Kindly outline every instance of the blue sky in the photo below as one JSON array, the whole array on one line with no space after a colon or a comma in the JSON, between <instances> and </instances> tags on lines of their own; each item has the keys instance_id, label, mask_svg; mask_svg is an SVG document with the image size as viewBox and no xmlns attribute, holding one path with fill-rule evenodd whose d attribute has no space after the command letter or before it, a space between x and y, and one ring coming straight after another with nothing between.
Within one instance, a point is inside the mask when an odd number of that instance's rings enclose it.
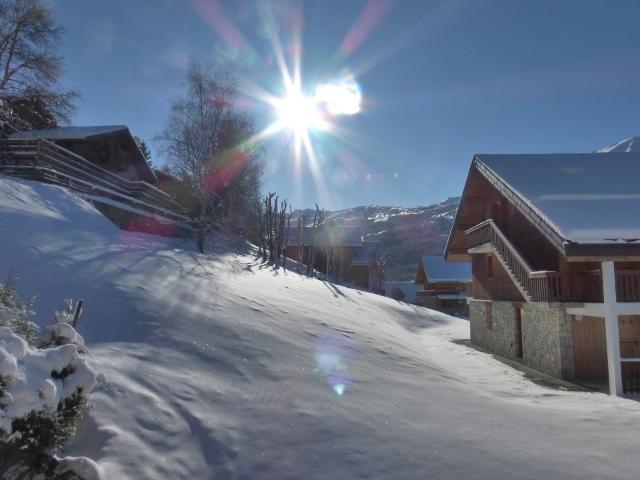
<instances>
[{"instance_id":1,"label":"blue sky","mask_svg":"<svg viewBox=\"0 0 640 480\"><path fill-rule=\"evenodd\" d=\"M291 39L296 25L300 25L303 87L311 92L318 83L351 71L363 91L362 113L338 118L335 123L349 135L316 134L312 140L319 164L316 176L304 160L299 174L295 174L288 135L280 134L265 142L265 190L276 191L302 208L315 204L334 209L366 204L409 206L424 205L460 194L473 153L588 152L630 136L640 135L640 2L617 0L523 0L371 1L323 0L303 2L278 2L186 0L58 0L51 3L66 30L62 51L66 61L65 86L79 90L83 97L73 124L124 124L148 142L157 156L153 137L163 128L171 101L183 91L185 70L190 58L236 74L275 94L282 93L282 79L265 31L265 12L270 12L288 58L292 58ZM273 111L256 99L242 105L254 115L258 130L274 121Z\"/></svg>"}]
</instances>

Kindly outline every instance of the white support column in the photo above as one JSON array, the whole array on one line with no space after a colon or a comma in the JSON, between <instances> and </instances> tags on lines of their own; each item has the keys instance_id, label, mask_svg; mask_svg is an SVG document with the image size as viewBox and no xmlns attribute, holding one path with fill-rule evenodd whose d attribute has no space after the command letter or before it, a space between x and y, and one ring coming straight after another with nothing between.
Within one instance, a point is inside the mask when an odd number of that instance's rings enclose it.
<instances>
[{"instance_id":1,"label":"white support column","mask_svg":"<svg viewBox=\"0 0 640 480\"><path fill-rule=\"evenodd\" d=\"M616 291L614 261L603 261L602 266L603 298L604 302L603 309L605 324L608 366L610 393L612 395L623 395L621 367L618 314L616 306L617 302Z\"/></svg>"}]
</instances>

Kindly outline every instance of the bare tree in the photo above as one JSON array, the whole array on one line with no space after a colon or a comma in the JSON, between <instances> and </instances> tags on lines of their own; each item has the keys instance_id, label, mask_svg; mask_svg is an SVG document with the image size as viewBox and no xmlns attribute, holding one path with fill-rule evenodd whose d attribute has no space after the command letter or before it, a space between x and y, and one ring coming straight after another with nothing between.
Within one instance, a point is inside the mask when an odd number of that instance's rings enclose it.
<instances>
[{"instance_id":1,"label":"bare tree","mask_svg":"<svg viewBox=\"0 0 640 480\"><path fill-rule=\"evenodd\" d=\"M63 60L57 53L63 29L57 24L51 7L42 0L0 0L0 95L10 106L17 110L29 106L27 110L30 116L31 127L40 127L53 126L60 122L68 122L75 109L74 102L78 96L77 91L60 89L59 81L63 71Z\"/></svg>"},{"instance_id":2,"label":"bare tree","mask_svg":"<svg viewBox=\"0 0 640 480\"><path fill-rule=\"evenodd\" d=\"M384 284L386 263L386 259L382 247L378 247L371 251L369 257L369 290L375 293L380 293L384 291Z\"/></svg>"},{"instance_id":3,"label":"bare tree","mask_svg":"<svg viewBox=\"0 0 640 480\"><path fill-rule=\"evenodd\" d=\"M306 274L312 276L314 271L317 254L320 248L320 234L322 230L326 214L326 210L320 210L319 206L316 203L315 207L316 207L311 233L311 242L307 267Z\"/></svg>"},{"instance_id":4,"label":"bare tree","mask_svg":"<svg viewBox=\"0 0 640 480\"><path fill-rule=\"evenodd\" d=\"M277 265L285 265L286 259L284 255L285 249L288 243L291 215L291 207L287 213L288 204L287 200L280 201L278 196L274 193L268 193L257 205L257 228L258 236L257 241L259 249L259 253L265 261L269 260Z\"/></svg>"},{"instance_id":5,"label":"bare tree","mask_svg":"<svg viewBox=\"0 0 640 480\"><path fill-rule=\"evenodd\" d=\"M167 164L183 186L182 201L189 206L198 229L204 233L215 228L229 228L233 233L246 234L248 225L255 224L255 206L258 200L262 168L259 159L259 148L252 140L254 131L250 118L237 111L235 104L236 89L232 78L227 75L218 75L194 62L187 72L187 92L185 97L174 100L166 127L157 137Z\"/></svg>"}]
</instances>

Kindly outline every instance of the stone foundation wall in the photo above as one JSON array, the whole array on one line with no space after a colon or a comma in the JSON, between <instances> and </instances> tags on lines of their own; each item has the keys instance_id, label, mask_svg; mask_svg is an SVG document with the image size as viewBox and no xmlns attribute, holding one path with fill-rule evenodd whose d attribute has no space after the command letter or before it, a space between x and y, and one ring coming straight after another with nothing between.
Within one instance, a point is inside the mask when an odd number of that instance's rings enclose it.
<instances>
[{"instance_id":1,"label":"stone foundation wall","mask_svg":"<svg viewBox=\"0 0 640 480\"><path fill-rule=\"evenodd\" d=\"M487 322L485 311L485 301L469 300L471 342L499 355L518 361L532 368L557 377L567 379L573 378L573 354L571 317L565 313L564 305L556 304L527 302L520 304L503 301L491 301L491 322ZM522 358L516 358L515 305L522 305L522 332L523 354Z\"/></svg>"},{"instance_id":2,"label":"stone foundation wall","mask_svg":"<svg viewBox=\"0 0 640 480\"><path fill-rule=\"evenodd\" d=\"M523 303L522 321L523 339L523 363L533 368L560 378L569 379L573 378L573 341L571 316L567 315L564 308L556 304L540 303Z\"/></svg>"},{"instance_id":3,"label":"stone foundation wall","mask_svg":"<svg viewBox=\"0 0 640 480\"><path fill-rule=\"evenodd\" d=\"M515 347L514 310L512 302L490 302L475 300L469 300L469 312L471 336L472 343L476 344L490 351L502 356L510 358L515 358ZM486 303L491 303L491 329L487 325L487 321L484 308Z\"/></svg>"}]
</instances>

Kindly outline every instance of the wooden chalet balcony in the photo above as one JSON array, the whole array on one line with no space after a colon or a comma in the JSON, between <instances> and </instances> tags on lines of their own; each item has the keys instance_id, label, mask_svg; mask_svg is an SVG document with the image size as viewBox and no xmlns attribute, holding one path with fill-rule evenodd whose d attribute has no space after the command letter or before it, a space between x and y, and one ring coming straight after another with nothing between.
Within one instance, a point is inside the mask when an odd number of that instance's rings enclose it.
<instances>
[{"instance_id":1,"label":"wooden chalet balcony","mask_svg":"<svg viewBox=\"0 0 640 480\"><path fill-rule=\"evenodd\" d=\"M579 274L544 270L540 271L533 270L527 262L490 218L466 231L467 247L472 248L486 244L490 244L521 289L531 301L546 302L592 302L599 303L603 301L601 271L584 272ZM618 302L640 302L640 270L616 270L616 289Z\"/></svg>"}]
</instances>

